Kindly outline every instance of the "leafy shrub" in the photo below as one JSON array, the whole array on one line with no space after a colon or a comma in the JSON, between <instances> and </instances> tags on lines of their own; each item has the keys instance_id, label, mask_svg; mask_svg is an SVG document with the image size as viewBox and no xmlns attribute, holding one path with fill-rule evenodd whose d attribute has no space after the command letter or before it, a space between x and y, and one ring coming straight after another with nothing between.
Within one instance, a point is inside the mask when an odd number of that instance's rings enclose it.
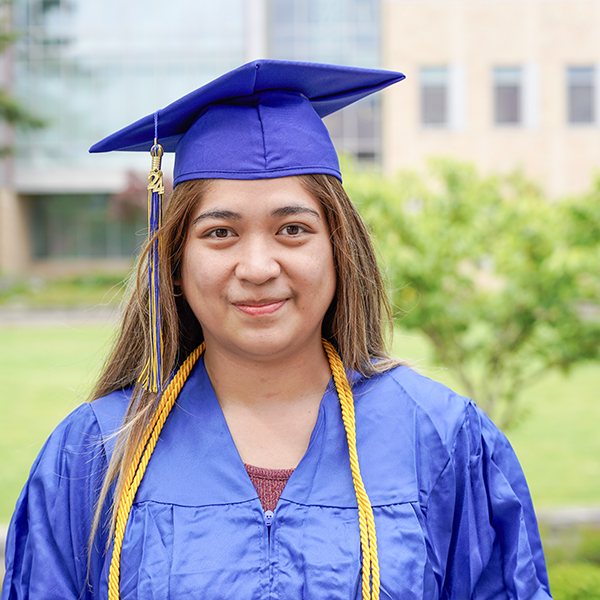
<instances>
[{"instance_id":1,"label":"leafy shrub","mask_svg":"<svg viewBox=\"0 0 600 600\"><path fill-rule=\"evenodd\" d=\"M587 563L563 563L556 565L550 565L548 570L550 582L550 587L554 600L600 600L600 566Z\"/></svg>"},{"instance_id":2,"label":"leafy shrub","mask_svg":"<svg viewBox=\"0 0 600 600\"><path fill-rule=\"evenodd\" d=\"M344 173L345 187L375 233L392 288L392 299L406 329L419 329L433 343L435 361L454 372L466 392L504 428L515 423L521 415L519 399L523 389L549 370L567 371L582 361L600 359L600 184L588 195L551 203L539 189L519 175L481 176L472 166L449 160L436 160L424 174L406 170L391 178L369 173Z\"/></svg>"},{"instance_id":3,"label":"leafy shrub","mask_svg":"<svg viewBox=\"0 0 600 600\"><path fill-rule=\"evenodd\" d=\"M98 304L108 304L117 305L125 290L125 277L123 273L93 273L89 274L65 277L45 278L34 276L27 279L16 279L0 278L0 305L12 305L28 307L61 307L92 306Z\"/></svg>"},{"instance_id":4,"label":"leafy shrub","mask_svg":"<svg viewBox=\"0 0 600 600\"><path fill-rule=\"evenodd\" d=\"M545 557L548 564L558 564L570 562L580 562L591 563L600 567L600 527L591 525L576 525L557 527L551 527L540 521L540 532L544 548Z\"/></svg>"}]
</instances>

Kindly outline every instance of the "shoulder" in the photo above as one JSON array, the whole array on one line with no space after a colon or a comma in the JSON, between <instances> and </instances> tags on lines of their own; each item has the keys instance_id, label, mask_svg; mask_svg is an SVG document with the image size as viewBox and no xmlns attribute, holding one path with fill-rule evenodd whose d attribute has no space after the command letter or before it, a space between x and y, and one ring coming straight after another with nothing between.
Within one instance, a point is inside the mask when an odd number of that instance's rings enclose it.
<instances>
[{"instance_id":1,"label":"shoulder","mask_svg":"<svg viewBox=\"0 0 600 600\"><path fill-rule=\"evenodd\" d=\"M407 367L398 367L386 372L366 378L354 375L352 379L356 413L357 440L365 467L365 484L377 492L376 497L418 501L423 507L427 504L429 495L443 472L454 460L457 454L467 454L466 460L481 453L481 439L480 412L470 400L454 392L446 386L430 379Z\"/></svg>"},{"instance_id":2,"label":"shoulder","mask_svg":"<svg viewBox=\"0 0 600 600\"><path fill-rule=\"evenodd\" d=\"M64 462L64 455L76 455L82 452L84 448L97 444L99 439L99 430L96 418L89 404L85 403L78 407L59 423L47 440L33 468L34 472L38 462L42 462L49 457L54 457L56 461Z\"/></svg>"},{"instance_id":3,"label":"shoulder","mask_svg":"<svg viewBox=\"0 0 600 600\"><path fill-rule=\"evenodd\" d=\"M131 397L131 388L115 391L105 396L95 400L89 404L97 423L104 446L108 457L112 456L120 428L125 416Z\"/></svg>"},{"instance_id":4,"label":"shoulder","mask_svg":"<svg viewBox=\"0 0 600 600\"><path fill-rule=\"evenodd\" d=\"M396 420L410 425L421 436L436 437L447 450L451 449L458 433L472 411L479 414L471 400L458 394L446 386L420 374L410 367L401 366L368 378L355 378L353 387L358 405L363 403L365 410L373 410L387 414L391 417L390 425Z\"/></svg>"},{"instance_id":5,"label":"shoulder","mask_svg":"<svg viewBox=\"0 0 600 600\"><path fill-rule=\"evenodd\" d=\"M100 457L104 463L113 450L117 434L128 404L128 394L124 391L119 391L90 403L84 403L71 412L54 430L47 440L32 467L31 476L42 475L48 473L63 477L86 469Z\"/></svg>"},{"instance_id":6,"label":"shoulder","mask_svg":"<svg viewBox=\"0 0 600 600\"><path fill-rule=\"evenodd\" d=\"M409 419L415 434L414 444L422 444L428 453L437 445L445 450L440 454L454 460L459 456L474 463L494 463L502 469L520 471L520 466L508 439L483 410L478 407L474 401L458 394L443 384L430 379L407 367L398 367L369 380L378 383L372 387L377 402L385 403L394 414L399 414L404 421Z\"/></svg>"},{"instance_id":7,"label":"shoulder","mask_svg":"<svg viewBox=\"0 0 600 600\"><path fill-rule=\"evenodd\" d=\"M419 482L419 496L422 503L427 503L427 497L444 471L465 468L486 470L498 467L503 471L518 474L520 467L506 437L473 401L407 367L399 367L368 378L352 377L356 411L357 434L376 461L387 464L387 470L400 457L411 466L414 480Z\"/></svg>"},{"instance_id":8,"label":"shoulder","mask_svg":"<svg viewBox=\"0 0 600 600\"><path fill-rule=\"evenodd\" d=\"M6 574L4 591L22 590L23 597L38 595L32 590L55 591L53 597L76 598L84 587L87 575L87 546L99 493L108 465L107 423L118 415L118 407L125 403L122 394L112 394L105 399L80 405L57 426L48 438L33 465L28 479L17 502L7 537L6 550ZM95 551L90 561L95 570L99 572L98 555ZM98 537L98 548L103 548L107 540Z\"/></svg>"}]
</instances>

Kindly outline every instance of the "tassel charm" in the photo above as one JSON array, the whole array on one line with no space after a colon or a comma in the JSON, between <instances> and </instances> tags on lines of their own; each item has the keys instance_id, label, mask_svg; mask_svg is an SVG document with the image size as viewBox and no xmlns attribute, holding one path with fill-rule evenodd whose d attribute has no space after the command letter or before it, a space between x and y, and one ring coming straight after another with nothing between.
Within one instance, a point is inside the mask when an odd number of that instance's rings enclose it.
<instances>
[{"instance_id":1,"label":"tassel charm","mask_svg":"<svg viewBox=\"0 0 600 600\"><path fill-rule=\"evenodd\" d=\"M148 255L149 301L148 311L150 339L149 358L140 380L146 390L153 392L160 392L162 388L162 334L159 295L159 257L161 242L158 233L162 225L162 202L164 193L163 176L161 169L163 149L156 139L151 149L152 163L150 172L148 176L148 238L152 243Z\"/></svg>"}]
</instances>

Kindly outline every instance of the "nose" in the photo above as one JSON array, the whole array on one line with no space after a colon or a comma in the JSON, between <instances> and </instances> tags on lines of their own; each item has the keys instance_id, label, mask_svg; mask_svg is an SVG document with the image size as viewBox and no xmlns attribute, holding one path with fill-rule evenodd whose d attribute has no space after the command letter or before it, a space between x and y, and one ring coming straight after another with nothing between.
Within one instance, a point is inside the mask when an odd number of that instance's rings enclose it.
<instances>
[{"instance_id":1,"label":"nose","mask_svg":"<svg viewBox=\"0 0 600 600\"><path fill-rule=\"evenodd\" d=\"M260 236L252 236L240 249L240 256L235 271L236 277L241 280L246 281L255 285L260 285L278 277L281 272L281 266L275 254L274 249L269 243Z\"/></svg>"}]
</instances>

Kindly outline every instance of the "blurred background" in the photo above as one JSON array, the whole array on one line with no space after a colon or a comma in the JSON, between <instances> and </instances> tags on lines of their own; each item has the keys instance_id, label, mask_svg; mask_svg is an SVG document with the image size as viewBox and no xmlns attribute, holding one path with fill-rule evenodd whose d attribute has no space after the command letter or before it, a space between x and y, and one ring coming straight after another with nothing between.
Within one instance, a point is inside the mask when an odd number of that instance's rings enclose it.
<instances>
[{"instance_id":1,"label":"blurred background","mask_svg":"<svg viewBox=\"0 0 600 600\"><path fill-rule=\"evenodd\" d=\"M397 315L395 350L426 373L474 397L503 426L521 458L541 520L556 598L600 598L600 313L600 185L596 179L600 161L600 0L170 0L167 6L157 0L3 0L0 11L0 523L7 523L33 458L56 423L86 397L112 338L128 271L145 236L148 157L143 153L87 154L95 142L233 68L256 58L288 59L400 70L408 80L325 119L338 151L344 155L344 181L375 233L387 269ZM168 158L162 170L169 179L173 160Z\"/></svg>"},{"instance_id":2,"label":"blurred background","mask_svg":"<svg viewBox=\"0 0 600 600\"><path fill-rule=\"evenodd\" d=\"M29 119L15 120L28 129L2 128L3 146L14 150L3 162L0 266L3 273L50 272L75 259L94 259L94 266L130 257L136 239L131 234L144 224L134 199L146 186L147 157L140 153L91 156L86 152L92 143L166 104L240 64L259 57L315 61L400 70L407 74L407 82L328 118L327 122L338 149L363 161L380 163L386 172L420 164L427 155L450 155L474 162L486 171L520 169L542 185L551 198L587 189L592 172L600 163L600 40L600 4L595 0L226 0L220 2L173 0L167 9L158 0L106 0L100 4L83 0L16 0L4 3L2 25L17 38L2 54L3 92L14 97Z\"/></svg>"}]
</instances>

